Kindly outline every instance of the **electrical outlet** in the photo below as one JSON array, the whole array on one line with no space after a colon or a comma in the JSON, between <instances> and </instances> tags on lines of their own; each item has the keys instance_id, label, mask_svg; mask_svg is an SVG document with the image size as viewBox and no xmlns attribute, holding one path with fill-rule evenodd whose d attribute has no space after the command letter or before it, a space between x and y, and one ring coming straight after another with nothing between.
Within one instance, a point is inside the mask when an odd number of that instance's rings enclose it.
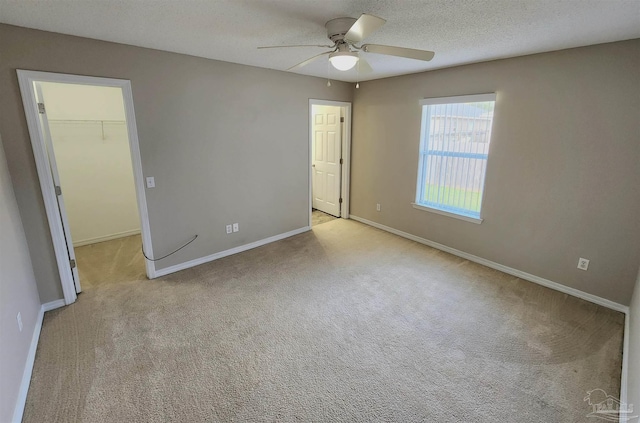
<instances>
[{"instance_id":1,"label":"electrical outlet","mask_svg":"<svg viewBox=\"0 0 640 423\"><path fill-rule=\"evenodd\" d=\"M226 225L226 232L227 234L231 234L233 230L232 229L232 225L228 224L230 225Z\"/></svg>"},{"instance_id":2,"label":"electrical outlet","mask_svg":"<svg viewBox=\"0 0 640 423\"><path fill-rule=\"evenodd\" d=\"M376 204L376 209L379 213L381 210L381 206L378 202L378 204Z\"/></svg>"},{"instance_id":3,"label":"electrical outlet","mask_svg":"<svg viewBox=\"0 0 640 423\"><path fill-rule=\"evenodd\" d=\"M147 188L154 188L155 186L155 178L153 177L148 177L147 176L146 181Z\"/></svg>"},{"instance_id":4,"label":"electrical outlet","mask_svg":"<svg viewBox=\"0 0 640 423\"><path fill-rule=\"evenodd\" d=\"M21 317L21 313L19 311L17 315L17 321L19 330L21 333L23 329L23 325Z\"/></svg>"},{"instance_id":5,"label":"electrical outlet","mask_svg":"<svg viewBox=\"0 0 640 423\"><path fill-rule=\"evenodd\" d=\"M591 262L587 259L583 258L579 258L577 268L583 270L588 270L589 262Z\"/></svg>"},{"instance_id":6,"label":"electrical outlet","mask_svg":"<svg viewBox=\"0 0 640 423\"><path fill-rule=\"evenodd\" d=\"M233 226L233 232L238 232L239 230L239 225L238 223L234 223Z\"/></svg>"}]
</instances>

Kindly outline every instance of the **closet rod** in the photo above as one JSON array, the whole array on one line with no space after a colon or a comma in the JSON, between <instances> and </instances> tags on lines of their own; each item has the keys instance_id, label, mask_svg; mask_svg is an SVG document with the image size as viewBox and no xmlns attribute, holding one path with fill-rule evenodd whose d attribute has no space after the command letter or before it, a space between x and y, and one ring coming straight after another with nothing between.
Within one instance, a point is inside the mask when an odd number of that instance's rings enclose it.
<instances>
[{"instance_id":1,"label":"closet rod","mask_svg":"<svg viewBox=\"0 0 640 423\"><path fill-rule=\"evenodd\" d=\"M49 119L49 122L65 122L92 123L126 123L126 121L124 120L89 120L69 119Z\"/></svg>"},{"instance_id":2,"label":"closet rod","mask_svg":"<svg viewBox=\"0 0 640 423\"><path fill-rule=\"evenodd\" d=\"M109 124L111 123L122 124L126 124L126 120L73 120L67 119L69 120L59 119L49 119L49 123L99 123L101 126L102 136L103 141L106 139L105 134L104 125L105 123Z\"/></svg>"}]
</instances>

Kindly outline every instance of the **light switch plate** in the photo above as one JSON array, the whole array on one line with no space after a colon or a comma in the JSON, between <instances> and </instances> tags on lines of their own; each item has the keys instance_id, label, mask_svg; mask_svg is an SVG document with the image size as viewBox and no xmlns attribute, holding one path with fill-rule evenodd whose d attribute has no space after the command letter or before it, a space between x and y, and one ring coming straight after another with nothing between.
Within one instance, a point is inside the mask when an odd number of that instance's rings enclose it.
<instances>
[{"instance_id":1,"label":"light switch plate","mask_svg":"<svg viewBox=\"0 0 640 423\"><path fill-rule=\"evenodd\" d=\"M147 188L154 188L155 186L155 178L153 177L148 177L147 176L146 181Z\"/></svg>"}]
</instances>

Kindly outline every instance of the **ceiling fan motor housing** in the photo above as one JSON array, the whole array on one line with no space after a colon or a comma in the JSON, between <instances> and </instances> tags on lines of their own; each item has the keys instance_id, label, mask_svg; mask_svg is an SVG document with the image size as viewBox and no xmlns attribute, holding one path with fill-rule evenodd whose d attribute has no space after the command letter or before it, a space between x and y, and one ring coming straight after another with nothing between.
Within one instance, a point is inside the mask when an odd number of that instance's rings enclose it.
<instances>
[{"instance_id":1,"label":"ceiling fan motor housing","mask_svg":"<svg viewBox=\"0 0 640 423\"><path fill-rule=\"evenodd\" d=\"M354 18L344 17L330 20L325 25L327 31L327 35L330 40L334 42L343 41L345 35L350 29L357 20Z\"/></svg>"},{"instance_id":2,"label":"ceiling fan motor housing","mask_svg":"<svg viewBox=\"0 0 640 423\"><path fill-rule=\"evenodd\" d=\"M362 14L358 19L347 17L342 17L330 20L325 25L328 38L333 42L332 46L311 45L307 47L328 47L332 49L316 55L288 69L293 70L303 67L316 60L329 56L329 61L337 70L346 71L358 64L358 72L371 72L371 68L366 61L360 57L359 51L369 52L384 55L401 57L410 59L428 61L433 58L434 53L429 51L373 44L360 44L366 38L386 23L385 19L369 14ZM281 46L284 47L305 47L297 45L295 46Z\"/></svg>"}]
</instances>

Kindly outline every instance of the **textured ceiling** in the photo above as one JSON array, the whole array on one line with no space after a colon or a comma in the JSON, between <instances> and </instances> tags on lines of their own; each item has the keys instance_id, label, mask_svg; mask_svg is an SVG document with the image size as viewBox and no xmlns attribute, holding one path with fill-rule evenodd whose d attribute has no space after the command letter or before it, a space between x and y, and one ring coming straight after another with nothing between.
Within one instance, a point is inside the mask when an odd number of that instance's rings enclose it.
<instances>
[{"instance_id":1,"label":"textured ceiling","mask_svg":"<svg viewBox=\"0 0 640 423\"><path fill-rule=\"evenodd\" d=\"M337 17L359 17L362 12L376 15L388 20L384 26L368 38L366 42L436 51L435 59L429 62L363 53L375 71L360 80L374 79L475 62L635 38L640 38L640 0L368 0L171 0L0 0L0 22L15 25L104 40L273 69L284 70L324 50L319 48L300 48L257 50L260 45L327 44L324 22ZM324 77L353 82L357 77L355 71L339 72L332 68L328 71L327 58L296 71L302 74Z\"/></svg>"}]
</instances>

